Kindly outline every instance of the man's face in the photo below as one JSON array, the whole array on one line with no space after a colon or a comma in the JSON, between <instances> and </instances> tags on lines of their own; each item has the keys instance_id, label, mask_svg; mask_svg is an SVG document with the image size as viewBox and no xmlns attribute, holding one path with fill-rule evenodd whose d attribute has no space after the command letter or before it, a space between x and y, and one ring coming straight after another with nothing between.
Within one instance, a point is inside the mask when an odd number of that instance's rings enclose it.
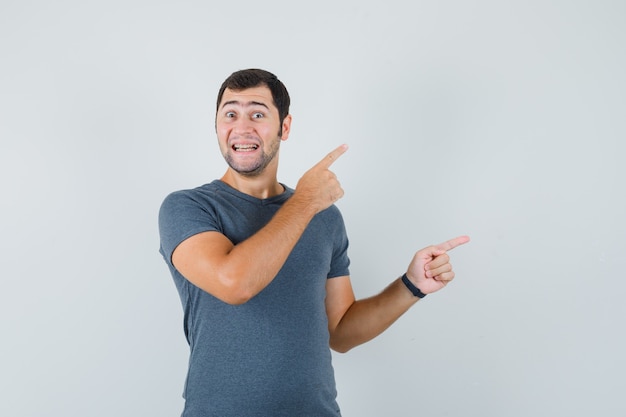
<instances>
[{"instance_id":1,"label":"man's face","mask_svg":"<svg viewBox=\"0 0 626 417\"><path fill-rule=\"evenodd\" d=\"M250 176L258 175L272 162L277 163L276 156L280 146L280 140L287 140L291 119L288 115L283 123L282 139L279 135L280 124L278 111L274 104L269 88L263 86L237 91L226 89L224 93L216 115L216 128L220 149L226 161L232 169L243 175Z\"/></svg>"}]
</instances>

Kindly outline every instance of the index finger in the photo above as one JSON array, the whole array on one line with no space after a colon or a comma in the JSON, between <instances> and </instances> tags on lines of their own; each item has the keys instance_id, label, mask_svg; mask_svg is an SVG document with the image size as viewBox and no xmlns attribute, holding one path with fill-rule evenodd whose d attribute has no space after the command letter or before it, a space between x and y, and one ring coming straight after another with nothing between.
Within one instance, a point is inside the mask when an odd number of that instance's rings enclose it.
<instances>
[{"instance_id":1,"label":"index finger","mask_svg":"<svg viewBox=\"0 0 626 417\"><path fill-rule=\"evenodd\" d=\"M448 251L457 247L470 241L470 240L469 236L461 236L454 238L434 246L439 249L444 251Z\"/></svg>"},{"instance_id":2,"label":"index finger","mask_svg":"<svg viewBox=\"0 0 626 417\"><path fill-rule=\"evenodd\" d=\"M338 147L325 156L316 166L326 169L330 167L342 154L346 152L348 148L347 144L343 144Z\"/></svg>"}]
</instances>

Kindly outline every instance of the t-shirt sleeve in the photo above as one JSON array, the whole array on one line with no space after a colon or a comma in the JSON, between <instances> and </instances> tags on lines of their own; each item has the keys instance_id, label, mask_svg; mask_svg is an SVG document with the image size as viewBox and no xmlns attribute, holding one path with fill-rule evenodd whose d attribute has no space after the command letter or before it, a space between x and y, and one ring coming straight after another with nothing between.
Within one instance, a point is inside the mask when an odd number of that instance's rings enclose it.
<instances>
[{"instance_id":1,"label":"t-shirt sleeve","mask_svg":"<svg viewBox=\"0 0 626 417\"><path fill-rule=\"evenodd\" d=\"M331 206L331 208L334 212L334 219L333 223L334 229L332 232L334 237L334 249L329 272L326 278L332 278L350 275L349 269L350 261L348 253L349 242L343 218L339 210L336 206Z\"/></svg>"},{"instance_id":2,"label":"t-shirt sleeve","mask_svg":"<svg viewBox=\"0 0 626 417\"><path fill-rule=\"evenodd\" d=\"M201 204L189 191L177 191L167 196L160 207L158 219L160 238L160 251L167 263L171 265L171 256L177 246L185 240L194 235L202 232L219 230L219 225L215 213L210 206Z\"/></svg>"}]
</instances>

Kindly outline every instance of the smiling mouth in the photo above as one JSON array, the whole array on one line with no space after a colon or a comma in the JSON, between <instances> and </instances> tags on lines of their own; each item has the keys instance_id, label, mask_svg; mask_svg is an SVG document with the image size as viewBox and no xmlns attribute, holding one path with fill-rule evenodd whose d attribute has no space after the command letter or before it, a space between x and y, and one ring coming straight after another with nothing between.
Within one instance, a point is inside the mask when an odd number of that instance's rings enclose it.
<instances>
[{"instance_id":1,"label":"smiling mouth","mask_svg":"<svg viewBox=\"0 0 626 417\"><path fill-rule=\"evenodd\" d=\"M259 146L255 144L236 144L232 146L232 149L237 152L249 152L257 150Z\"/></svg>"}]
</instances>

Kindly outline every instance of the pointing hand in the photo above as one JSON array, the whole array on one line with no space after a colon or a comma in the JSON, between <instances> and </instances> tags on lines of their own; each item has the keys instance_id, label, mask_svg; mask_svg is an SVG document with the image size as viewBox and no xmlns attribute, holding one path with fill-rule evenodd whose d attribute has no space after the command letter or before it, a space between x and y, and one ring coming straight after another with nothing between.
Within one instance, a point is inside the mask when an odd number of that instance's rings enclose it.
<instances>
[{"instance_id":1,"label":"pointing hand","mask_svg":"<svg viewBox=\"0 0 626 417\"><path fill-rule=\"evenodd\" d=\"M335 174L329 170L330 166L349 148L345 144L338 147L325 156L324 158L305 173L298 182L296 187L295 196L304 199L315 209L316 213L326 209L343 196L344 192Z\"/></svg>"},{"instance_id":2,"label":"pointing hand","mask_svg":"<svg viewBox=\"0 0 626 417\"><path fill-rule=\"evenodd\" d=\"M454 278L455 274L450 263L450 258L447 252L470 241L469 236L460 236L440 244L427 247L417 252L411 262L407 271L407 276L413 283L418 288L425 294L428 294L439 290L447 285Z\"/></svg>"}]
</instances>

